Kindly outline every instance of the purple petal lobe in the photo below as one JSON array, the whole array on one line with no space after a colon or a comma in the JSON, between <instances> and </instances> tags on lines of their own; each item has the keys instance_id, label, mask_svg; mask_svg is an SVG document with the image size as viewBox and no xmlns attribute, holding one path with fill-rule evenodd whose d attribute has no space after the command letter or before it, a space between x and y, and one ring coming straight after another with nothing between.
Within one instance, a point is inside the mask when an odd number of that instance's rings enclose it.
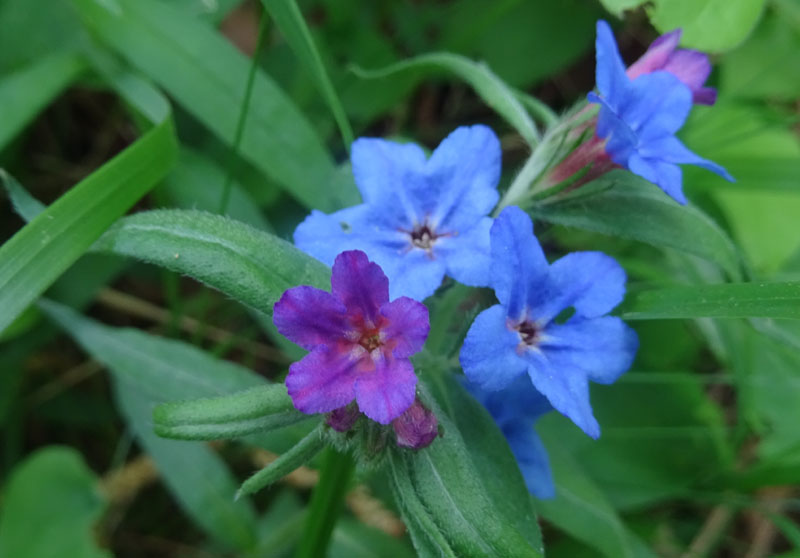
<instances>
[{"instance_id":1,"label":"purple petal lobe","mask_svg":"<svg viewBox=\"0 0 800 558\"><path fill-rule=\"evenodd\" d=\"M295 407L303 413L309 414L330 412L351 402L355 396L354 386L361 363L357 355L341 347L320 345L298 362L291 364L286 380L287 389Z\"/></svg>"},{"instance_id":2,"label":"purple petal lobe","mask_svg":"<svg viewBox=\"0 0 800 558\"><path fill-rule=\"evenodd\" d=\"M387 277L377 264L369 261L365 253L358 250L345 251L337 256L332 268L331 286L333 296L343 303L350 318L377 326L379 322L379 311L381 306L389 300L389 283Z\"/></svg>"},{"instance_id":3,"label":"purple petal lobe","mask_svg":"<svg viewBox=\"0 0 800 558\"><path fill-rule=\"evenodd\" d=\"M395 432L398 446L416 450L424 448L430 445L438 435L438 421L434 413L422 404L417 397L409 408L401 415L392 421L392 425Z\"/></svg>"},{"instance_id":4,"label":"purple petal lobe","mask_svg":"<svg viewBox=\"0 0 800 558\"><path fill-rule=\"evenodd\" d=\"M393 301L385 304L381 308L381 315L385 317L387 322L383 329L387 343L393 346L392 353L395 357L406 358L420 351L428 335L430 326L428 309L422 304L408 297L401 297Z\"/></svg>"},{"instance_id":5,"label":"purple petal lobe","mask_svg":"<svg viewBox=\"0 0 800 558\"><path fill-rule=\"evenodd\" d=\"M632 80L641 75L653 72L664 68L665 65L679 44L681 33L681 29L676 29L659 37L651 44L646 52L633 64L627 70L627 76Z\"/></svg>"},{"instance_id":6,"label":"purple petal lobe","mask_svg":"<svg viewBox=\"0 0 800 558\"><path fill-rule=\"evenodd\" d=\"M361 373L355 385L356 399L360 409L367 417L381 424L388 424L408 409L413 402L415 397L416 378L412 364L406 359L377 359L374 370Z\"/></svg>"},{"instance_id":7,"label":"purple petal lobe","mask_svg":"<svg viewBox=\"0 0 800 558\"><path fill-rule=\"evenodd\" d=\"M273 321L279 332L290 340L304 348L311 351L315 346L326 344L345 335L348 330L345 306L329 293L309 286L299 286L286 291L274 306Z\"/></svg>"}]
</instances>

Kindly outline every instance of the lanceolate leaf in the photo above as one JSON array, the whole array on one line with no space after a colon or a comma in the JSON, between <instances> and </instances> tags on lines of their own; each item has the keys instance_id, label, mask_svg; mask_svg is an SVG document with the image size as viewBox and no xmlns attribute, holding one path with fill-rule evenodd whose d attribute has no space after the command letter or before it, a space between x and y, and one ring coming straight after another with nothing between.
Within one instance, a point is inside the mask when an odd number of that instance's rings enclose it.
<instances>
[{"instance_id":1,"label":"lanceolate leaf","mask_svg":"<svg viewBox=\"0 0 800 558\"><path fill-rule=\"evenodd\" d=\"M354 72L361 77L371 79L388 77L403 72L417 72L425 74L439 72L452 73L470 84L484 101L497 112L524 137L529 144L534 145L540 141L540 135L532 119L517 97L514 91L510 88L486 66L459 55L443 52L426 54L400 62L379 70L366 70L354 67Z\"/></svg>"},{"instance_id":2,"label":"lanceolate leaf","mask_svg":"<svg viewBox=\"0 0 800 558\"><path fill-rule=\"evenodd\" d=\"M86 251L94 240L162 178L174 163L177 151L176 142L168 105L164 98L160 96L160 106L141 107L144 114L152 114L157 108L159 112L154 128L116 157L74 187L40 214L0 248L0 332L4 329L62 273Z\"/></svg>"},{"instance_id":3,"label":"lanceolate leaf","mask_svg":"<svg viewBox=\"0 0 800 558\"><path fill-rule=\"evenodd\" d=\"M800 319L800 280L790 282L763 282L675 287L642 291L631 293L622 307L622 317L629 320L644 319L673 319L706 317L729 318L743 318L747 317Z\"/></svg>"},{"instance_id":4,"label":"lanceolate leaf","mask_svg":"<svg viewBox=\"0 0 800 558\"><path fill-rule=\"evenodd\" d=\"M113 49L166 90L180 104L228 145L233 143L239 112L242 105L250 62L207 23L188 17L180 10L163 2L152 0L116 0L105 2L90 0L73 0L85 23ZM307 206L327 211L354 204L359 199L353 190L329 187L335 171L333 161L308 121L285 94L269 77L259 70L255 76L252 99L240 147L242 156Z\"/></svg>"},{"instance_id":5,"label":"lanceolate leaf","mask_svg":"<svg viewBox=\"0 0 800 558\"><path fill-rule=\"evenodd\" d=\"M353 141L353 133L343 108L329 77L314 41L295 0L262 0L265 7L278 26L297 56L314 78L320 91L334 116L345 144L348 148Z\"/></svg>"},{"instance_id":6,"label":"lanceolate leaf","mask_svg":"<svg viewBox=\"0 0 800 558\"><path fill-rule=\"evenodd\" d=\"M610 235L633 239L660 247L668 247L683 251L717 263L734 279L740 278L739 257L735 247L719 226L700 210L692 206L680 206L652 184L626 171L615 171L576 190L563 198L531 206L528 210L535 219Z\"/></svg>"},{"instance_id":7,"label":"lanceolate leaf","mask_svg":"<svg viewBox=\"0 0 800 558\"><path fill-rule=\"evenodd\" d=\"M189 440L209 440L240 437L249 434L265 431L299 422L310 417L296 410L283 384L272 384L225 396L187 401L165 403L157 407L153 412L154 431L161 437Z\"/></svg>"},{"instance_id":8,"label":"lanceolate leaf","mask_svg":"<svg viewBox=\"0 0 800 558\"><path fill-rule=\"evenodd\" d=\"M42 59L28 67L8 76L0 77L0 127L0 151L4 148L10 140L73 81L74 81L85 68L85 62L74 53L59 53Z\"/></svg>"},{"instance_id":9,"label":"lanceolate leaf","mask_svg":"<svg viewBox=\"0 0 800 558\"><path fill-rule=\"evenodd\" d=\"M544 554L538 536L531 541L526 532L532 530L538 535L538 527L532 510L526 505L520 517L511 518L508 514L514 505L498 504L497 499L508 498L508 494L498 494L498 485L504 484L505 488L527 494L519 472L514 470L505 483L485 480L486 467L476 465L455 423L437 406L430 402L445 434L433 442L429 447L417 452L395 451L390 458L390 469L398 504L407 522L418 552L428 555L435 555L431 548L437 548L444 556L475 556L538 557ZM501 447L506 453L510 453L507 447ZM501 462L506 464L506 454Z\"/></svg>"},{"instance_id":10,"label":"lanceolate leaf","mask_svg":"<svg viewBox=\"0 0 800 558\"><path fill-rule=\"evenodd\" d=\"M122 219L97 242L93 249L137 258L193 277L253 308L271 315L273 305L287 288L299 285L310 285L325 289L329 287L330 270L323 264L306 255L284 240L229 218L197 211L171 210L157 210L133 215Z\"/></svg>"}]
</instances>

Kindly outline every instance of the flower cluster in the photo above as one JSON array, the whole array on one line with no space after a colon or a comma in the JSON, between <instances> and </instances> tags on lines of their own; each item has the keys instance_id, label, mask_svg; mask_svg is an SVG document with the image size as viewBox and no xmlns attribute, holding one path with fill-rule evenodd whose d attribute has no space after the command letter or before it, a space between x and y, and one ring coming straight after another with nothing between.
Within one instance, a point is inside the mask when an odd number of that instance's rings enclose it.
<instances>
[{"instance_id":1,"label":"flower cluster","mask_svg":"<svg viewBox=\"0 0 800 558\"><path fill-rule=\"evenodd\" d=\"M291 367L285 383L296 408L305 413L327 413L326 423L333 430L347 433L365 423L384 440L387 430L372 425L390 425L399 447L419 449L433 443L439 432L437 418L416 393L417 378L410 357L422 349L429 330L428 310L420 301L434 294L446 276L469 286L492 288L498 302L479 313L467 331L459 357L467 389L486 407L507 440L530 491L543 499L555 494L546 452L532 425L551 409L563 414L594 439L601 429L593 414L589 394L589 382L612 383L632 365L638 346L637 336L621 319L608 315L625 296L626 273L614 259L600 252L572 252L550 263L533 232L530 216L512 204L493 219L489 215L497 203L501 153L499 140L489 128L480 125L455 129L428 157L420 146L370 138L359 138L352 146L353 174L364 203L329 214L314 211L297 228L293 237L298 248L332 266L331 293L305 286L289 289L274 307L274 320L279 332L311 352ZM684 203L679 163L696 164L730 179L723 168L690 152L674 135L683 124L693 103L713 104L716 92L704 85L711 69L706 56L700 52L677 49L680 31L669 33L655 41L643 56L626 70L606 22L597 25L597 93L589 93L589 100L600 105L593 135L553 170L553 176L565 176L587 163L604 170L616 164L657 184L679 202Z\"/></svg>"}]
</instances>

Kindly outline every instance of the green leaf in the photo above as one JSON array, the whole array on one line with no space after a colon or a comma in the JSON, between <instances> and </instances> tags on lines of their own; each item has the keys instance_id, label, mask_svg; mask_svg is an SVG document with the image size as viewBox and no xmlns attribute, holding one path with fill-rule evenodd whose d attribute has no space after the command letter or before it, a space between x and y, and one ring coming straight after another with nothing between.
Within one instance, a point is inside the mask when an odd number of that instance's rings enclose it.
<instances>
[{"instance_id":1,"label":"green leaf","mask_svg":"<svg viewBox=\"0 0 800 558\"><path fill-rule=\"evenodd\" d=\"M698 208L691 206L681 206L652 184L626 171L618 170L581 187L566 196L528 208L533 218L561 225L583 229L608 235L632 239L661 247L673 248L717 263L732 277L739 278L739 258L735 247L719 226Z\"/></svg>"},{"instance_id":2,"label":"green leaf","mask_svg":"<svg viewBox=\"0 0 800 558\"><path fill-rule=\"evenodd\" d=\"M0 168L0 181L7 192L16 213L22 217L27 223L32 220L46 209L46 206L37 200L11 176Z\"/></svg>"},{"instance_id":3,"label":"green leaf","mask_svg":"<svg viewBox=\"0 0 800 558\"><path fill-rule=\"evenodd\" d=\"M184 511L214 539L229 548L236 549L242 553L255 547L257 542L255 513L251 503L247 500L234 501L237 482L222 460L206 445L201 443L177 442L161 439L152 432L150 421L151 409L159 399L147 395L121 376L114 384L116 400L127 422L145 451L153 458L163 480Z\"/></svg>"},{"instance_id":4,"label":"green leaf","mask_svg":"<svg viewBox=\"0 0 800 558\"><path fill-rule=\"evenodd\" d=\"M657 289L636 292L629 294L621 308L621 317L627 320L652 319L674 319L708 317L721 318L735 318L752 317L800 319L800 281L788 282L763 282L686 286Z\"/></svg>"},{"instance_id":5,"label":"green leaf","mask_svg":"<svg viewBox=\"0 0 800 558\"><path fill-rule=\"evenodd\" d=\"M368 70L354 67L353 71L360 77L367 79L385 78L408 72L413 72L425 75L432 73L451 73L470 84L477 94L523 136L530 145L536 145L540 140L540 134L529 114L517 98L513 90L486 66L459 55L442 52L421 55L378 70Z\"/></svg>"},{"instance_id":6,"label":"green leaf","mask_svg":"<svg viewBox=\"0 0 800 558\"><path fill-rule=\"evenodd\" d=\"M396 558L412 558L416 555L406 542L352 519L344 517L340 519L336 525L327 554L327 558L383 558L387 557Z\"/></svg>"},{"instance_id":7,"label":"green leaf","mask_svg":"<svg viewBox=\"0 0 800 558\"><path fill-rule=\"evenodd\" d=\"M132 145L74 187L18 232L0 248L0 261L4 262L0 272L0 332L4 329L72 264L78 259L101 234L164 176L175 161L177 150L176 142L168 105L165 99L159 96L160 104L143 106L141 110L152 115L159 114L155 126Z\"/></svg>"},{"instance_id":8,"label":"green leaf","mask_svg":"<svg viewBox=\"0 0 800 558\"><path fill-rule=\"evenodd\" d=\"M318 426L293 447L282 454L274 461L247 479L236 494L237 499L242 496L252 494L279 480L301 466L307 463L325 447L325 443L322 433L323 425L321 421Z\"/></svg>"},{"instance_id":9,"label":"green leaf","mask_svg":"<svg viewBox=\"0 0 800 558\"><path fill-rule=\"evenodd\" d=\"M95 244L94 250L137 258L190 276L263 313L271 315L273 306L286 289L299 285L308 285L329 289L330 270L325 265L301 252L291 244L277 237L225 217L196 211L170 210L156 210L137 214L121 219Z\"/></svg>"},{"instance_id":10,"label":"green leaf","mask_svg":"<svg viewBox=\"0 0 800 558\"><path fill-rule=\"evenodd\" d=\"M176 166L163 183L163 188L174 205L180 208L218 212L226 180L226 173L207 156L186 148L182 148ZM236 181L230 183L230 196L226 214L235 219L260 229L272 232L271 226L250 194Z\"/></svg>"},{"instance_id":11,"label":"green leaf","mask_svg":"<svg viewBox=\"0 0 800 558\"><path fill-rule=\"evenodd\" d=\"M226 394L254 387L265 385L265 380L254 373L236 364L217 359L205 352L187 343L157 337L135 329L119 329L106 326L94 321L67 307L48 300L41 300L38 306L93 357L107 366L118 376L156 401L175 400L191 397L206 397Z\"/></svg>"},{"instance_id":12,"label":"green leaf","mask_svg":"<svg viewBox=\"0 0 800 558\"><path fill-rule=\"evenodd\" d=\"M427 401L435 413L445 434L425 449L415 452L396 449L390 455L390 468L394 492L418 553L423 555L466 556L543 556L540 539L529 540L528 531L538 531L532 509L528 506L523 506L523 516L512 517L508 514L515 504L500 504L499 500L510 497L506 490L520 490L521 478L519 471L511 470L511 483L507 484L497 479L489 480L483 475L486 471L485 466L477 467L457 427L441 409L431 401ZM506 444L500 462L505 463L510 452ZM522 483L521 494L528 494ZM503 488L498 494L500 484Z\"/></svg>"},{"instance_id":13,"label":"green leaf","mask_svg":"<svg viewBox=\"0 0 800 558\"><path fill-rule=\"evenodd\" d=\"M341 103L332 84L310 32L295 0L262 0L262 2L301 62L312 75L320 92L328 105L338 126L344 142L348 149L354 139L353 132Z\"/></svg>"},{"instance_id":14,"label":"green leaf","mask_svg":"<svg viewBox=\"0 0 800 558\"><path fill-rule=\"evenodd\" d=\"M0 129L0 151L53 100L85 70L84 60L73 53L59 53L44 58L21 70L0 79L0 105L3 109L3 123Z\"/></svg>"},{"instance_id":15,"label":"green leaf","mask_svg":"<svg viewBox=\"0 0 800 558\"><path fill-rule=\"evenodd\" d=\"M761 14L765 0L655 0L647 11L651 21L657 29L663 33L679 28L683 30L681 42L682 46L708 52L716 52L728 50L740 44L749 34L756 24Z\"/></svg>"},{"instance_id":16,"label":"green leaf","mask_svg":"<svg viewBox=\"0 0 800 558\"><path fill-rule=\"evenodd\" d=\"M266 431L306 420L308 416L296 410L283 384L271 384L220 397L168 403L157 406L153 413L154 430L160 437L189 440L210 440L240 437L252 433Z\"/></svg>"},{"instance_id":17,"label":"green leaf","mask_svg":"<svg viewBox=\"0 0 800 558\"><path fill-rule=\"evenodd\" d=\"M575 538L582 541L609 558L624 558L653 557L654 555L645 544L629 531L599 489L562 445L561 441L546 428L542 428L540 423L537 428L547 448L556 486L556 498L552 500L541 500L536 502L537 511L546 519Z\"/></svg>"},{"instance_id":18,"label":"green leaf","mask_svg":"<svg viewBox=\"0 0 800 558\"><path fill-rule=\"evenodd\" d=\"M764 0L650 0L601 0L602 4L611 12L621 18L623 11L635 8L643 4L647 4L647 12L651 22L660 32L665 33L680 27L683 31L681 46L709 52L717 52L731 49L743 41L754 27L762 11Z\"/></svg>"},{"instance_id":19,"label":"green leaf","mask_svg":"<svg viewBox=\"0 0 800 558\"><path fill-rule=\"evenodd\" d=\"M3 494L3 512L0 518L0 555L10 557L41 558L55 558L65 556L72 558L111 558L109 552L98 547L93 531L106 506L106 501L99 488L97 476L86 466L81 455L71 448L50 446L34 452L14 470Z\"/></svg>"},{"instance_id":20,"label":"green leaf","mask_svg":"<svg viewBox=\"0 0 800 558\"><path fill-rule=\"evenodd\" d=\"M251 62L207 23L186 16L181 10L154 0L112 0L105 2L90 0L72 0L87 26L113 49L166 90L177 102L230 146L233 141ZM255 75L252 100L240 147L242 156L308 207L329 211L358 202L356 192L331 188L329 183L335 171L333 161L308 121L279 87L259 69Z\"/></svg>"}]
</instances>

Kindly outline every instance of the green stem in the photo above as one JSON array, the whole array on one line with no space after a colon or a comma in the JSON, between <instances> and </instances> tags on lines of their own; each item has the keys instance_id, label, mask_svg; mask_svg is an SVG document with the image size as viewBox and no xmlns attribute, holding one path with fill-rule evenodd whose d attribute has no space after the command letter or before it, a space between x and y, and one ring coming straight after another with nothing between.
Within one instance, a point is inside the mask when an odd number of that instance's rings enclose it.
<instances>
[{"instance_id":1,"label":"green stem","mask_svg":"<svg viewBox=\"0 0 800 558\"><path fill-rule=\"evenodd\" d=\"M258 65L258 59L266 34L268 19L267 15L262 9L256 46L254 51L246 84L244 96L229 156L226 177L220 202L219 213L224 214L227 212L230 196L233 178L233 169L236 158L243 135L247 115L251 98L255 76Z\"/></svg>"},{"instance_id":2,"label":"green stem","mask_svg":"<svg viewBox=\"0 0 800 558\"><path fill-rule=\"evenodd\" d=\"M354 468L354 462L349 455L338 452L329 447L325 452L319 481L313 492L303 535L295 554L295 558L316 558L327 555L327 547L343 504L343 499L348 487Z\"/></svg>"}]
</instances>

